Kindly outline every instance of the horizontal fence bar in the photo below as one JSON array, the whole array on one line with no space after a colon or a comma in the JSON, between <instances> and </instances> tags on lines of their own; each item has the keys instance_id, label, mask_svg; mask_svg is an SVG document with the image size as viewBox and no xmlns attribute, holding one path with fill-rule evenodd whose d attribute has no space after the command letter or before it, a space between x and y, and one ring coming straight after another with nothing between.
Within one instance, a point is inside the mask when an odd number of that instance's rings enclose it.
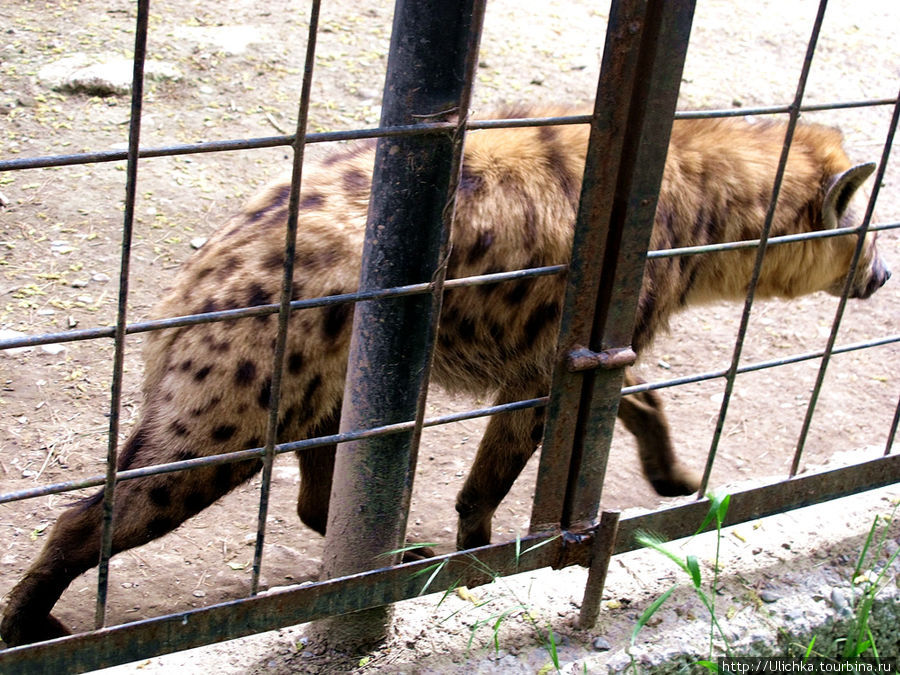
<instances>
[{"instance_id":1,"label":"horizontal fence bar","mask_svg":"<svg viewBox=\"0 0 900 675\"><path fill-rule=\"evenodd\" d=\"M758 247L761 242L760 238L723 243L666 249L651 250L647 252L647 259L654 259L687 256L715 252L754 248ZM847 227L771 237L767 241L767 247L781 244L796 243L804 241L857 234L861 231L861 227ZM869 226L865 231L872 232L891 230L900 228L900 221Z\"/></svg>"},{"instance_id":2,"label":"horizontal fence bar","mask_svg":"<svg viewBox=\"0 0 900 675\"><path fill-rule=\"evenodd\" d=\"M754 115L782 114L790 112L792 106L784 105L777 106L766 106L756 107L690 111L679 111L675 113L675 119L694 119L732 117ZM814 104L804 104L799 107L801 112L812 112L892 105L896 104L897 98L882 98L880 99L870 99L855 101Z\"/></svg>"},{"instance_id":3,"label":"horizontal fence bar","mask_svg":"<svg viewBox=\"0 0 900 675\"><path fill-rule=\"evenodd\" d=\"M593 536L567 537L544 533L524 536L514 541L451 554L228 602L186 612L157 617L0 652L0 671L26 675L32 673L75 673L195 647L322 618L417 597L427 591L438 592L461 585L470 586L490 582L493 578L542 568L588 564ZM804 475L770 485L732 492L725 525L733 525L900 482L900 455L890 455L847 467ZM653 531L671 539L692 536L710 508L707 499L619 520L615 554L640 549L633 536L639 531Z\"/></svg>"},{"instance_id":4,"label":"horizontal fence bar","mask_svg":"<svg viewBox=\"0 0 900 675\"><path fill-rule=\"evenodd\" d=\"M667 388L680 385L709 381L727 375L728 368L651 383L644 383L622 388L622 396L647 391ZM816 351L738 366L736 373L741 374L797 363L822 357L826 351L822 349ZM900 334L849 344L834 348L830 353L835 354L846 353L862 349L876 347L900 342Z\"/></svg>"},{"instance_id":5,"label":"horizontal fence bar","mask_svg":"<svg viewBox=\"0 0 900 675\"><path fill-rule=\"evenodd\" d=\"M256 306L131 323L126 328L126 333L131 334L198 324L240 319L277 313L281 307L278 303ZM434 289L433 281L391 288L363 291L292 301L290 305L292 311L347 303L432 293ZM52 333L0 340L0 350L101 338L114 337L114 327L98 327L58 333ZM473 276L449 280L443 284L446 289L493 284L508 281L564 273L568 265L552 265L541 267Z\"/></svg>"},{"instance_id":6,"label":"horizontal fence bar","mask_svg":"<svg viewBox=\"0 0 900 675\"><path fill-rule=\"evenodd\" d=\"M278 303L131 323L126 329L127 334L139 333L198 324L268 315L279 311ZM434 289L432 282L291 301L291 311L346 303L431 293ZM0 340L0 350L113 337L115 327L98 327L55 333L51 333ZM444 285L446 289L491 284L520 279L565 273L569 266L561 264L540 267L459 278L447 280ZM759 245L760 239L755 239L699 246L652 250L647 252L647 260L753 248ZM768 246L793 243L817 239L858 234L860 228L850 227L773 237L767 241ZM900 229L900 221L871 225L867 231L874 232Z\"/></svg>"},{"instance_id":7,"label":"horizontal fence bar","mask_svg":"<svg viewBox=\"0 0 900 675\"><path fill-rule=\"evenodd\" d=\"M259 447L232 452L121 471L117 472L117 482L154 475L249 460L265 456L265 447ZM276 455L339 443L409 431L414 425L414 420L382 426L278 444L273 449ZM546 406L550 397L541 397L459 412L425 419L422 427L431 427L519 410ZM0 504L20 500L100 486L105 482L105 476L97 475L83 479L53 484L0 495Z\"/></svg>"},{"instance_id":8,"label":"horizontal fence bar","mask_svg":"<svg viewBox=\"0 0 900 675\"><path fill-rule=\"evenodd\" d=\"M497 577L554 566L563 558L566 564L587 564L590 552L591 537L565 541L560 536L526 535L515 541L347 576L189 611L106 628L97 631L65 637L31 646L13 648L0 652L0 672L14 672L18 675L53 673L57 675L76 673L227 640L336 615L379 606L458 586L484 584Z\"/></svg>"},{"instance_id":9,"label":"horizontal fence bar","mask_svg":"<svg viewBox=\"0 0 900 675\"><path fill-rule=\"evenodd\" d=\"M129 480L150 475L179 471L258 458L265 453L264 447L250 449L118 472L117 481ZM275 448L276 455L374 436L398 433L411 429L414 422L408 421L396 424L278 444ZM547 406L548 396L531 399L428 418L424 422L424 427L431 427L528 408ZM0 504L20 500L94 487L104 484L104 477L99 475L83 479L53 484L0 495ZM656 382L640 384L622 388L621 392L623 396L642 392L707 381L723 377L727 374L728 368ZM741 374L797 363L818 358L824 354L824 349L740 366L737 372ZM831 352L839 354L870 348L900 343L900 334L836 347Z\"/></svg>"},{"instance_id":10,"label":"horizontal fence bar","mask_svg":"<svg viewBox=\"0 0 900 675\"><path fill-rule=\"evenodd\" d=\"M151 158L289 146L294 143L295 134L183 144L140 149L139 158ZM454 132L456 126L452 121L340 131L312 132L305 135L306 144L317 143L362 140L383 137L394 137ZM7 171L121 161L128 157L123 149L97 152L0 160L0 171ZM564 116L529 118L515 118L471 121L466 126L468 131L488 129L585 124L589 123L591 115L569 115ZM749 108L687 111L676 112L675 119L694 119L789 113L789 105ZM868 99L870 100L802 105L801 112L807 112L890 105L896 105L897 98Z\"/></svg>"},{"instance_id":11,"label":"horizontal fence bar","mask_svg":"<svg viewBox=\"0 0 900 675\"><path fill-rule=\"evenodd\" d=\"M729 507L724 525L729 526L887 486L900 482L900 454L893 454L843 467L800 475L760 487L731 492ZM615 550L616 554L641 548L634 538L638 531L654 532L668 539L675 539L692 536L703 521L709 509L709 499L703 499L681 505L621 519L618 526L618 538ZM715 521L709 527L715 529Z\"/></svg>"}]
</instances>

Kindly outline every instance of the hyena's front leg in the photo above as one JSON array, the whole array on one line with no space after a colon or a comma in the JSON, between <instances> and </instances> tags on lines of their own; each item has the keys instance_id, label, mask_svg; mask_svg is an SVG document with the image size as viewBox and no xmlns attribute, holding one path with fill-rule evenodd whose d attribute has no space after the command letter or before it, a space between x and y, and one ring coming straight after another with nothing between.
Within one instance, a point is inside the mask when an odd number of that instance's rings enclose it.
<instances>
[{"instance_id":1,"label":"hyena's front leg","mask_svg":"<svg viewBox=\"0 0 900 675\"><path fill-rule=\"evenodd\" d=\"M301 479L297 505L297 512L302 522L322 535L326 532L329 504L335 460L336 443L297 451ZM317 427L310 437L334 435L339 431L339 410L330 416L328 420Z\"/></svg>"},{"instance_id":2,"label":"hyena's front leg","mask_svg":"<svg viewBox=\"0 0 900 675\"><path fill-rule=\"evenodd\" d=\"M10 591L0 628L0 634L7 645L13 646L63 636L70 631L50 614L51 609L73 579L98 564L102 523L102 493L98 493L63 512L54 526L40 555L19 583ZM170 531L255 474L262 464L258 459L147 477L121 482L116 489L112 549L113 554L145 543ZM159 444L145 422L130 436L121 455L119 470L149 465L148 456L159 452ZM156 454L156 463L165 460Z\"/></svg>"},{"instance_id":3,"label":"hyena's front leg","mask_svg":"<svg viewBox=\"0 0 900 675\"><path fill-rule=\"evenodd\" d=\"M695 474L681 466L677 459L669 433L669 428L663 409L662 400L654 390L626 396L621 399L617 414L628 430L635 436L643 472L658 494L665 496L687 495L696 492L699 487L699 480ZM629 387L643 382L626 369L625 385Z\"/></svg>"},{"instance_id":4,"label":"hyena's front leg","mask_svg":"<svg viewBox=\"0 0 900 675\"><path fill-rule=\"evenodd\" d=\"M491 417L464 485L457 497L456 508L459 515L457 545L460 550L490 544L492 516L542 439L544 412L542 408L512 411ZM530 398L533 393L527 389L509 388L501 392L495 404Z\"/></svg>"}]
</instances>

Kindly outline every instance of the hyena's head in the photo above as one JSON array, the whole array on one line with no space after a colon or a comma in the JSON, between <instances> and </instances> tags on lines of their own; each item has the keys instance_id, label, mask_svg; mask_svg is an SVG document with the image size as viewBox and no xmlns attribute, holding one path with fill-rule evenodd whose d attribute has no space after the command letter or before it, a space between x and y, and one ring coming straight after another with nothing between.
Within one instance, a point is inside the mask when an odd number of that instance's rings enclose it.
<instances>
[{"instance_id":1,"label":"hyena's head","mask_svg":"<svg viewBox=\"0 0 900 675\"><path fill-rule=\"evenodd\" d=\"M858 226L861 222L863 209L857 196L858 190L875 169L875 163L868 163L854 166L830 178L827 183L822 208L822 221L824 229L831 229ZM850 286L850 297L863 299L867 298L884 285L891 275L890 269L878 252L876 244L876 232L867 235L861 255ZM846 275L858 240L851 236L837 237L835 245L840 247L840 258L847 260L843 267L839 265L835 272L837 276L831 284L824 289L831 294L840 295L846 283Z\"/></svg>"}]
</instances>

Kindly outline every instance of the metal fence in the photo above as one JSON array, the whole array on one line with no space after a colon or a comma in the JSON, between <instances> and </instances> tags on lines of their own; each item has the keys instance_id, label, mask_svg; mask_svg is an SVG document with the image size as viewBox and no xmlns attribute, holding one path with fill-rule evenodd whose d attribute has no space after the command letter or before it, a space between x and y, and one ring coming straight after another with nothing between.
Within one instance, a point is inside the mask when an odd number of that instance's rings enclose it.
<instances>
[{"instance_id":1,"label":"metal fence","mask_svg":"<svg viewBox=\"0 0 900 675\"><path fill-rule=\"evenodd\" d=\"M139 143L149 1L138 1L129 150L0 160L0 172L127 159L127 181L117 322L114 327L81 329L0 341L0 349L104 338L115 340L107 474L0 495L2 503L103 485L106 504L95 630L54 641L0 651L0 668L5 672L72 672L87 670L395 602L421 593L426 576L432 590L487 581L486 568L502 574L578 564L591 568L580 619L586 627L595 621L609 556L633 549L636 529L653 530L673 538L691 535L707 508L706 499L620 520L614 512L597 513L619 396L701 381L723 379L725 390L701 488L707 488L735 380L738 374L809 360L821 361L790 476L781 482L733 493L727 523L736 523L900 481L900 458L892 451L899 416L896 411L881 458L830 471L795 476L831 355L900 342L900 334L854 344L836 344L849 284L843 292L825 349L764 362L742 363L742 349L763 256L768 247L820 236L847 236L859 239L854 268L867 232L900 227L900 223L870 223L900 112L897 98L804 106L802 97L826 7L821 3L792 102L765 108L674 113L694 10L693 1L619 0L612 5L594 113L564 118L469 120L467 113L485 3L475 0L456 3L397 1L382 126L349 132L308 133L307 127L320 2L312 2L307 56L296 132L282 136L148 148ZM282 295L278 304L128 323L129 257L139 163L154 157L280 146L293 147L293 171ZM250 459L264 459L251 597L112 627L104 627L114 492L117 483L153 474ZM279 317L268 434L264 447L116 473L125 335L268 314ZM451 221L466 130L564 124L590 125L591 133L571 264L446 280L447 229ZM392 550L402 543L417 444L423 427L542 406L548 411L529 535L476 550L482 566L472 567L465 552L375 570L369 550ZM548 396L433 418L425 416L424 395L443 291L467 285L494 284L565 272L568 276L553 389ZM673 250L647 251L673 118L777 114L788 114L789 122L763 236L758 240ZM402 257L404 247L426 260L398 262L399 273L385 276L372 268L361 292L292 302L290 288L305 144L365 138L388 138L405 149L399 164L376 173L372 213L402 212L401 223L424 217L434 225L420 245L408 246L410 232L397 233L386 255ZM621 389L645 258L698 255L737 248L757 248L754 270L729 368ZM895 108L866 217L860 227L785 237L768 237L793 131L801 111L889 105ZM374 365L401 333L422 335L404 382L364 382L351 355L350 384L376 406L345 423L339 435L277 443L278 395L290 312L356 302L362 340L371 340L364 358ZM341 564L327 570L329 580L272 594L258 595L273 458L278 454L339 443L337 484L356 496L340 508L354 509L361 503L389 519L360 529L357 541L326 540L329 546L342 546ZM352 490L352 467L341 461L391 464L377 498ZM371 318L400 305L410 320L379 335L366 328L390 323ZM422 165L428 173L427 187L418 195L399 197L396 188L422 176ZM460 111L457 121L426 122L429 115L451 109ZM425 51L409 36L429 36ZM402 401L391 400L392 389L406 395ZM415 153L422 162L405 161ZM416 575L429 567L435 574Z\"/></svg>"}]
</instances>

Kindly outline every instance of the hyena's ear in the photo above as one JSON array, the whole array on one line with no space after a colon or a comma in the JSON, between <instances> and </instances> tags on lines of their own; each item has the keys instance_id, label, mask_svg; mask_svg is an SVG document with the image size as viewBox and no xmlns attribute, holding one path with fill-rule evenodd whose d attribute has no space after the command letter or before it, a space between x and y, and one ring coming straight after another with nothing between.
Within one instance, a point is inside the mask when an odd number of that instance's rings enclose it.
<instances>
[{"instance_id":1,"label":"hyena's ear","mask_svg":"<svg viewBox=\"0 0 900 675\"><path fill-rule=\"evenodd\" d=\"M838 227L841 219L856 191L872 173L876 167L875 163L867 163L857 165L831 178L824 198L822 216L825 229L833 229Z\"/></svg>"}]
</instances>

